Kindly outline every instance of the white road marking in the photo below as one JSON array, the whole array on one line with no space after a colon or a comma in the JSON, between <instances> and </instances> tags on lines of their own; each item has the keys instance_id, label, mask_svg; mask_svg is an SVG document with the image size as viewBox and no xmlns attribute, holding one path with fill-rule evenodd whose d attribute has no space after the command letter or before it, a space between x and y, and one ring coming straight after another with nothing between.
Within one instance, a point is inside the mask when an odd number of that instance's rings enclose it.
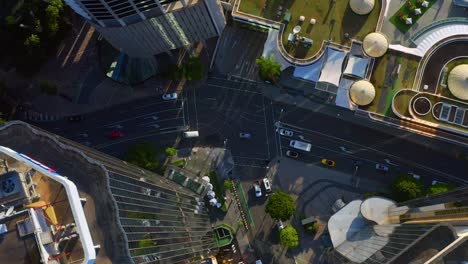
<instances>
[{"instance_id":1,"label":"white road marking","mask_svg":"<svg viewBox=\"0 0 468 264\"><path fill-rule=\"evenodd\" d=\"M174 118L161 119L157 120L148 122L139 124L140 126L144 126L148 125L162 122L167 121L174 120L183 119L183 117L176 117Z\"/></svg>"},{"instance_id":2,"label":"white road marking","mask_svg":"<svg viewBox=\"0 0 468 264\"><path fill-rule=\"evenodd\" d=\"M139 136L128 138L119 141L115 141L111 143L102 144L94 146L94 148L99 149L101 149L114 145L130 141L137 139L154 136L163 134L178 133L185 130L185 128L182 128L178 127L179 129L172 131L166 131L154 133L147 134Z\"/></svg>"},{"instance_id":3,"label":"white road marking","mask_svg":"<svg viewBox=\"0 0 468 264\"><path fill-rule=\"evenodd\" d=\"M211 84L207 84L207 86L209 86L225 89L237 91L242 92L244 92L256 94L261 94L263 93L248 90L244 90L232 88L218 85Z\"/></svg>"},{"instance_id":4,"label":"white road marking","mask_svg":"<svg viewBox=\"0 0 468 264\"><path fill-rule=\"evenodd\" d=\"M130 118L124 119L114 122L103 125L98 127L99 128L109 128L118 124L121 123L128 121L133 120L140 118L143 118L154 115L158 113L167 112L176 110L180 110L182 108L176 108L174 109L168 109L155 112L153 112Z\"/></svg>"},{"instance_id":5,"label":"white road marking","mask_svg":"<svg viewBox=\"0 0 468 264\"><path fill-rule=\"evenodd\" d=\"M172 103L177 102L182 100L173 100L171 101L161 101L153 103L142 105L135 107L132 108L135 109L140 109L145 108L151 106L162 104Z\"/></svg>"},{"instance_id":6,"label":"white road marking","mask_svg":"<svg viewBox=\"0 0 468 264\"><path fill-rule=\"evenodd\" d=\"M263 113L264 119L265 133L267 141L265 142L267 142L267 146L268 156L269 157L271 156L270 149L268 134L267 123L266 115L265 110L264 96L262 96L262 101Z\"/></svg>"},{"instance_id":7,"label":"white road marking","mask_svg":"<svg viewBox=\"0 0 468 264\"><path fill-rule=\"evenodd\" d=\"M363 150L372 151L399 161L408 164L412 166L432 173L437 175L445 175L446 178L460 182L468 186L468 181L458 177L426 166L415 162L410 160L404 160L399 157L392 154L386 153L386 152L369 147L365 146L343 139L339 138L316 131L300 127L286 123L281 123L287 126L293 128L289 128L289 129L297 132L306 131L312 134L316 134L323 137L327 137L333 140L338 143L339 142L345 142L349 145L359 146ZM346 155L353 156L343 152L338 152ZM330 150L330 151L337 152L337 151ZM374 163L379 163L378 161ZM358 151L353 151L356 152Z\"/></svg>"}]
</instances>

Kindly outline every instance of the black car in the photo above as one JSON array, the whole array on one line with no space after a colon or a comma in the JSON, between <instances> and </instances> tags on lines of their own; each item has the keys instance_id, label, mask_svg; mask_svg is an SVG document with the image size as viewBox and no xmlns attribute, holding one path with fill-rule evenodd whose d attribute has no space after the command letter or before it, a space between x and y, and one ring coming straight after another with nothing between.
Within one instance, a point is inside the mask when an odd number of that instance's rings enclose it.
<instances>
[{"instance_id":1,"label":"black car","mask_svg":"<svg viewBox=\"0 0 468 264\"><path fill-rule=\"evenodd\" d=\"M81 121L85 119L83 115L74 115L76 116L71 116L67 118L68 121L73 122L77 122Z\"/></svg>"}]
</instances>

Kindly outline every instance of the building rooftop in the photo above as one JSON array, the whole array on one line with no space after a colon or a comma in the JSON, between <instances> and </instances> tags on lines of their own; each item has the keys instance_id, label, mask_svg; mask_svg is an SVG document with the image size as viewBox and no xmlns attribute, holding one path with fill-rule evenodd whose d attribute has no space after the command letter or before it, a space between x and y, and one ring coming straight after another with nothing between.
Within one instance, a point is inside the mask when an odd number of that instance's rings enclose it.
<instances>
[{"instance_id":1,"label":"building rooftop","mask_svg":"<svg viewBox=\"0 0 468 264\"><path fill-rule=\"evenodd\" d=\"M7 258L13 263L37 263L41 262L50 264L59 263L59 259L64 257L75 260L79 263L87 263L95 260L95 249L77 190L73 182L58 174L52 169L25 155L4 147L0 147L0 231L0 258Z\"/></svg>"}]
</instances>

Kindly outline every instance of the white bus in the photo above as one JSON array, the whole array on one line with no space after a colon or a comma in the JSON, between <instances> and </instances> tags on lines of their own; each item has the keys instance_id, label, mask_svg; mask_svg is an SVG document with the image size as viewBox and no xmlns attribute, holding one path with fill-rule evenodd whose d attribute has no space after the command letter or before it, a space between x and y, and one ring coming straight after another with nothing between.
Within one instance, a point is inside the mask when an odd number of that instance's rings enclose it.
<instances>
[{"instance_id":1,"label":"white bus","mask_svg":"<svg viewBox=\"0 0 468 264\"><path fill-rule=\"evenodd\" d=\"M294 147L293 148L305 151L310 152L311 148L311 144L295 140L291 140L290 143L290 147Z\"/></svg>"},{"instance_id":2,"label":"white bus","mask_svg":"<svg viewBox=\"0 0 468 264\"><path fill-rule=\"evenodd\" d=\"M199 137L199 135L198 131L187 131L183 133L184 137L185 138Z\"/></svg>"}]
</instances>

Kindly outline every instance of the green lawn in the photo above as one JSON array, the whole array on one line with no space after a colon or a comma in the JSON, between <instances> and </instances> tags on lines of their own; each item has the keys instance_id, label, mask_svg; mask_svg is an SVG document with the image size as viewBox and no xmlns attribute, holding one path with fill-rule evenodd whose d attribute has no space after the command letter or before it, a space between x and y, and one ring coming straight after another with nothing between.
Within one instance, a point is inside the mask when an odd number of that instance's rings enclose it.
<instances>
[{"instance_id":1,"label":"green lawn","mask_svg":"<svg viewBox=\"0 0 468 264\"><path fill-rule=\"evenodd\" d=\"M241 0L240 7L240 11L280 22L284 16L284 11L288 10L292 15L291 21L286 25L283 36L283 45L290 54L298 58L305 58L310 57L317 53L320 49L323 41L329 39L335 43L344 44L350 44L350 39L362 40L366 34L374 31L376 26L381 6L381 1L376 1L373 11L368 15L362 16L354 14L349 7L349 0L343 1L323 0L318 1L310 0L271 0L263 11L262 8L265 4L266 0ZM311 48L306 49L299 45L297 47L288 46L287 37L294 27L298 24L302 26L300 33L303 36L312 39L314 42ZM277 15L280 4L283 9L283 13L279 16ZM301 15L306 18L302 25L298 20ZM316 24L312 26L309 22L311 18L316 19ZM344 37L345 33L349 33L349 40Z\"/></svg>"},{"instance_id":2,"label":"green lawn","mask_svg":"<svg viewBox=\"0 0 468 264\"><path fill-rule=\"evenodd\" d=\"M468 57L464 57L466 58L459 58L452 61L448 63L446 67L447 69L446 74L441 74L444 76L440 76L445 80L445 84L447 84L447 79L448 75L454 67L455 67L461 64L468 64ZM445 97L452 98L450 99L462 100L458 98L457 98L451 94L451 93L447 86L445 87L441 86L440 83L440 79L439 81L439 86L438 84L437 94L439 94Z\"/></svg>"},{"instance_id":3,"label":"green lawn","mask_svg":"<svg viewBox=\"0 0 468 264\"><path fill-rule=\"evenodd\" d=\"M425 8L419 5L417 5L417 1L415 0L409 0L403 4L397 12L390 18L390 22L402 32L405 33L416 23L418 19L424 15L424 13L438 0L427 0L429 3L429 7ZM416 8L420 8L422 12L420 15L415 15L414 10L412 10L408 7L407 3L409 3ZM412 18L412 24L406 24L405 20L402 19L403 16L407 16L408 18Z\"/></svg>"},{"instance_id":4,"label":"green lawn","mask_svg":"<svg viewBox=\"0 0 468 264\"><path fill-rule=\"evenodd\" d=\"M181 160L178 160L174 162L171 163L171 165L181 168L184 168L186 163L187 162L183 159L179 159Z\"/></svg>"},{"instance_id":5,"label":"green lawn","mask_svg":"<svg viewBox=\"0 0 468 264\"><path fill-rule=\"evenodd\" d=\"M375 61L373 73L371 77L371 82L374 86L376 90L376 96L373 102L370 105L360 108L372 112L374 112L388 116L393 114L391 107L393 96L399 91L406 88L411 89L413 84L416 72L419 62L419 60L413 57L403 54L397 53L388 53ZM398 74L398 67L401 67Z\"/></svg>"}]
</instances>

